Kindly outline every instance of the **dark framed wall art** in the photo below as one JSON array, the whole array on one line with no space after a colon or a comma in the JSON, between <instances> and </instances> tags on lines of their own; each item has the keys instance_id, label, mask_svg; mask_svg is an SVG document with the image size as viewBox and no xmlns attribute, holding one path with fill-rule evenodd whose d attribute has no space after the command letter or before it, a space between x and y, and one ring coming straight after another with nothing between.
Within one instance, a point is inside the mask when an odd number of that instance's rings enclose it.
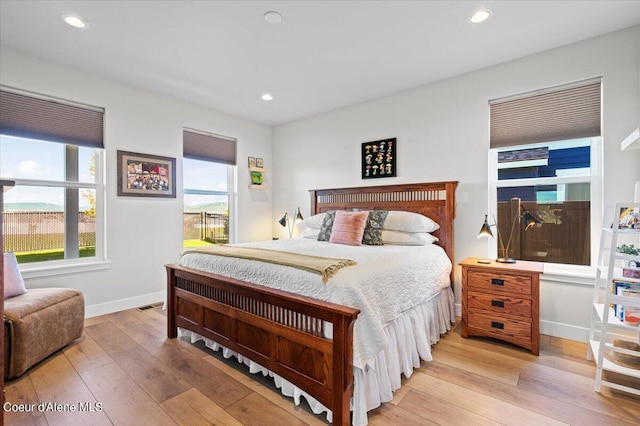
<instances>
[{"instance_id":1,"label":"dark framed wall art","mask_svg":"<svg viewBox=\"0 0 640 426\"><path fill-rule=\"evenodd\" d=\"M391 138L375 141L362 143L361 156L362 172L362 179L370 179L390 177L395 177L397 172L396 167L396 151L397 143L396 138Z\"/></svg>"},{"instance_id":2,"label":"dark framed wall art","mask_svg":"<svg viewBox=\"0 0 640 426\"><path fill-rule=\"evenodd\" d=\"M118 196L151 197L155 197L176 198L176 162L175 158L157 156L117 150L117 171L118 187L117 192Z\"/></svg>"}]
</instances>

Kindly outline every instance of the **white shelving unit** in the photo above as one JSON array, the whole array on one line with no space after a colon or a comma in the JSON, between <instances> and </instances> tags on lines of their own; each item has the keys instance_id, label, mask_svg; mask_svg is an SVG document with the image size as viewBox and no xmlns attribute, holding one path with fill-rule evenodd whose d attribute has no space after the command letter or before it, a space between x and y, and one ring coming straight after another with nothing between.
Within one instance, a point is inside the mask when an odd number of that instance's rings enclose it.
<instances>
[{"instance_id":1,"label":"white shelving unit","mask_svg":"<svg viewBox=\"0 0 640 426\"><path fill-rule=\"evenodd\" d=\"M640 208L640 203L625 203L616 205L613 215L609 217L605 216L605 221L602 229L597 272L594 291L587 359L594 359L597 366L594 388L598 393L602 386L606 386L631 393L640 396L640 368L632 368L612 361L617 353L637 358L640 366L640 350L629 350L613 344L614 340L630 342L640 345L640 326L627 324L615 315L614 305L640 308L640 298L614 294L615 282L623 282L640 285L640 278L624 277L622 265L627 266L630 261L640 262L640 255L623 254L616 251L616 247L625 244L640 247L640 229L618 229L618 219L622 208L629 207ZM629 383L623 384L605 378L603 374L606 370L638 379L639 386L633 387Z\"/></svg>"}]
</instances>

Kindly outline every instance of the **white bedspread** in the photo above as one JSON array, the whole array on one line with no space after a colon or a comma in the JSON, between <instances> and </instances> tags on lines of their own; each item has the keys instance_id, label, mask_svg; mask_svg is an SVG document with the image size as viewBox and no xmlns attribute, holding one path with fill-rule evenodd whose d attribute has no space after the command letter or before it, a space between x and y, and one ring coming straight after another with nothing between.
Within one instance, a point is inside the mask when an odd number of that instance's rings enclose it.
<instances>
[{"instance_id":1,"label":"white bedspread","mask_svg":"<svg viewBox=\"0 0 640 426\"><path fill-rule=\"evenodd\" d=\"M183 267L214 272L221 275L360 309L360 314L354 328L354 366L364 370L375 365L375 356L388 345L388 336L384 330L385 325L395 320L403 313L425 302L450 285L449 275L452 265L442 248L436 245L414 246L350 246L334 244L307 239L293 239L254 243L248 243L239 245L294 252L311 255L357 260L358 265L343 268L324 285L319 275L291 267L240 259L185 252L179 263Z\"/></svg>"}]
</instances>

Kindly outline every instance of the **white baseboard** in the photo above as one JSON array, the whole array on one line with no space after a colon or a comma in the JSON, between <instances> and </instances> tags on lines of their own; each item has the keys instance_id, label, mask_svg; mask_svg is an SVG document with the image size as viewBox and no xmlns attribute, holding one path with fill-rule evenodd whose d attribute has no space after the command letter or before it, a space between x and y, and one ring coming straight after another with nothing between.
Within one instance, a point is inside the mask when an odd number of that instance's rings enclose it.
<instances>
[{"instance_id":1,"label":"white baseboard","mask_svg":"<svg viewBox=\"0 0 640 426\"><path fill-rule=\"evenodd\" d=\"M129 309L165 301L166 297L166 292L158 292L125 299L118 300L100 304L85 306L85 318L89 318L112 313Z\"/></svg>"},{"instance_id":2,"label":"white baseboard","mask_svg":"<svg viewBox=\"0 0 640 426\"><path fill-rule=\"evenodd\" d=\"M589 337L589 330L588 328L565 324L542 320L540 320L540 333L546 335L563 338L576 341L587 342Z\"/></svg>"}]
</instances>

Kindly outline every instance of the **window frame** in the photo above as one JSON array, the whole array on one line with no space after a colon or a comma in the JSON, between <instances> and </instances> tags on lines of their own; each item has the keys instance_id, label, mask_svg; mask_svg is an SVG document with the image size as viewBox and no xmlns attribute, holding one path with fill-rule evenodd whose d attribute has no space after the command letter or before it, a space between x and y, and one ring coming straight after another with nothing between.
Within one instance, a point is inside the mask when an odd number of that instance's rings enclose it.
<instances>
[{"instance_id":1,"label":"window frame","mask_svg":"<svg viewBox=\"0 0 640 426\"><path fill-rule=\"evenodd\" d=\"M96 214L96 237L95 256L88 258L77 258L25 263L20 264L21 275L25 278L33 278L82 272L108 269L111 262L107 260L106 240L105 209L104 163L105 159L104 149L94 147L95 165L94 183L69 181L29 179L6 177L15 182L15 187L28 187L32 186L56 188L91 189L95 190ZM41 142L58 143L36 139Z\"/></svg>"},{"instance_id":2,"label":"window frame","mask_svg":"<svg viewBox=\"0 0 640 426\"><path fill-rule=\"evenodd\" d=\"M182 168L182 184L183 188L182 203L182 209L183 215L185 206L184 197L186 195L202 195L223 196L227 196L228 202L228 216L229 224L228 235L229 243L236 243L235 212L235 186L236 166L234 165L207 159L198 159L186 157L183 157ZM227 190L225 191L214 190L192 189L186 188L184 185L184 171L185 173L184 162L185 159L211 163L226 166L227 178ZM184 245L184 231L181 239Z\"/></svg>"},{"instance_id":3,"label":"window frame","mask_svg":"<svg viewBox=\"0 0 640 426\"><path fill-rule=\"evenodd\" d=\"M553 184L578 183L590 183L590 201L591 205L590 214L590 239L591 243L590 252L590 265L578 265L551 263L544 262L545 268L544 276L546 280L555 281L570 282L577 284L593 285L597 265L600 230L602 222L602 209L598 207L602 205L603 196L602 187L603 142L601 136L588 138L591 144L590 155L590 174L582 176L573 176L513 179L498 181L498 152L531 148L554 145L554 141L550 142L494 148L489 149L488 169L489 173L489 217L497 217L497 192L499 187L511 187ZM489 238L489 253L494 254L498 252L498 241L494 238Z\"/></svg>"}]
</instances>

